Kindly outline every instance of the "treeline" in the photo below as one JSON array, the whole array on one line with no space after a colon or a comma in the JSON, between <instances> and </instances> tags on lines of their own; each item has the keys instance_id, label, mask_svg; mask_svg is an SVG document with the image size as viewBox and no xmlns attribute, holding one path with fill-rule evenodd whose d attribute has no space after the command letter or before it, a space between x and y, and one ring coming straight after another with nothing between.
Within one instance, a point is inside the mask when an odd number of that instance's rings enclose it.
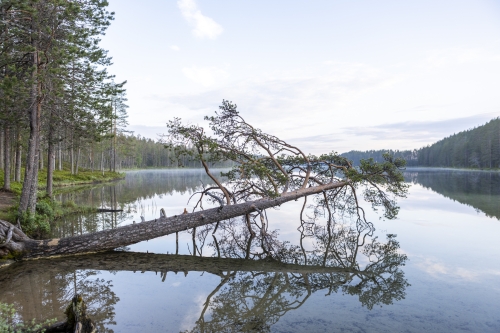
<instances>
[{"instance_id":1,"label":"treeline","mask_svg":"<svg viewBox=\"0 0 500 333\"><path fill-rule=\"evenodd\" d=\"M201 162L188 154L178 154L176 151L161 140L153 140L145 137L130 135L123 133L117 135L116 154L116 170L129 169L154 168L202 168ZM220 162L208 162L210 167L221 167L219 168L230 167L233 165L231 161L224 161ZM188 152L191 149L185 148Z\"/></svg>"},{"instance_id":2,"label":"treeline","mask_svg":"<svg viewBox=\"0 0 500 333\"><path fill-rule=\"evenodd\" d=\"M356 166L361 159L365 159L372 158L377 161L383 161L383 153L388 153L396 157L404 158L409 166L441 167L464 168L485 168L489 169L500 168L500 118L496 118L483 125L473 129L463 131L443 139L431 145L415 150L396 151L390 150L350 151L341 155L353 161Z\"/></svg>"},{"instance_id":3,"label":"treeline","mask_svg":"<svg viewBox=\"0 0 500 333\"><path fill-rule=\"evenodd\" d=\"M0 156L4 173L4 189L9 190L11 180L20 181L23 169L23 185L19 207L19 214L34 213L37 199L38 173L43 170L47 173L47 195L52 196L53 174L54 168L62 169L64 161L74 174L83 165L97 169L116 169L116 148L119 131L126 125L125 82L115 83L107 68L111 65L111 59L99 45L100 39L113 19L114 14L107 11L107 0L1 0L0 5Z\"/></svg>"},{"instance_id":4,"label":"treeline","mask_svg":"<svg viewBox=\"0 0 500 333\"><path fill-rule=\"evenodd\" d=\"M359 161L368 159L373 158L375 162L384 162L384 154L388 154L396 158L404 158L407 162L407 166L416 166L418 163L418 150L412 150L414 151L406 150L401 151L399 150L392 150L377 150L361 151L357 151L353 150L346 153L341 154L341 156L345 157L354 163L354 165L359 165Z\"/></svg>"}]
</instances>

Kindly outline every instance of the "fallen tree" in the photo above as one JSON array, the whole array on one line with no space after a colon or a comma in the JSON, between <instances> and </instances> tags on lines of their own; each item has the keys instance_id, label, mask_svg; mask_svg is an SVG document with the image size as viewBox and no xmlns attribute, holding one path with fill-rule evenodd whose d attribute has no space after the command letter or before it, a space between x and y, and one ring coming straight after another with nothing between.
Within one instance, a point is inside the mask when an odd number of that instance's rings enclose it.
<instances>
[{"instance_id":1,"label":"fallen tree","mask_svg":"<svg viewBox=\"0 0 500 333\"><path fill-rule=\"evenodd\" d=\"M168 217L162 216L153 220L83 235L58 239L34 240L25 235L22 230L5 221L0 221L0 258L25 259L106 251L162 236L210 224L240 216L245 216L250 230L250 215L255 212L260 218L259 230L262 234L267 231L265 210L304 197L313 196L327 208L330 222L333 212L343 212L356 215L359 220L366 221L364 209L359 204L358 193L361 188L363 197L375 208L382 207L386 218L394 218L398 211L395 198L405 196L407 190L400 169L404 167L406 161L386 155L384 163L376 163L372 160L362 161L360 168L354 168L350 162L334 153L319 156L307 155L299 149L274 136L264 133L250 125L240 116L235 104L225 100L214 117L206 117L215 136L207 136L205 128L195 125L184 125L177 118L168 123L169 134L165 137L166 145L173 148L178 158L187 155L198 159L208 175L217 186L202 187L198 193L198 200L192 213ZM224 175L228 181L221 182L209 169L209 163L229 160L235 162L235 167ZM207 201L219 207L204 210L203 203Z\"/></svg>"},{"instance_id":2,"label":"fallen tree","mask_svg":"<svg viewBox=\"0 0 500 333\"><path fill-rule=\"evenodd\" d=\"M19 229L8 222L0 220L0 232L7 235L5 241L0 246L0 251L4 251L3 255L10 253L17 259L26 258L24 259L94 252L107 251L120 247L163 236L213 223L248 214L257 211L262 211L268 208L278 206L289 201L298 199L305 196L315 194L345 185L345 182L338 182L291 193L272 199L264 199L209 209L188 214L184 214L170 217L160 217L154 220L144 222L82 235L58 239L35 240L28 237Z\"/></svg>"}]
</instances>

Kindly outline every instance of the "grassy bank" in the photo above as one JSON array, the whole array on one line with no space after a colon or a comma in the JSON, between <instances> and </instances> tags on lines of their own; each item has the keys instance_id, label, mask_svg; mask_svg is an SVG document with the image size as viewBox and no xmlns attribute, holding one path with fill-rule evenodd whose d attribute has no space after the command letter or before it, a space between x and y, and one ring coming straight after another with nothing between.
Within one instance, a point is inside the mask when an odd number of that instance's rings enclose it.
<instances>
[{"instance_id":1,"label":"grassy bank","mask_svg":"<svg viewBox=\"0 0 500 333\"><path fill-rule=\"evenodd\" d=\"M94 208L77 206L72 202L61 203L48 198L45 191L46 185L46 173L39 173L38 190L38 197L36 209L36 214L33 216L27 215L21 217L23 229L27 234L35 238L39 238L47 235L50 231L50 222L64 215L79 212L88 212ZM88 184L101 183L125 178L124 173L108 172L102 172L86 170L79 171L76 175L67 170L54 171L54 192L57 192L57 188L69 186ZM0 206L0 219L14 223L17 219L17 209L22 189L22 182L11 182L11 192L0 191L0 197L12 204ZM3 187L4 181L4 176L2 171L0 174L0 183Z\"/></svg>"},{"instance_id":2,"label":"grassy bank","mask_svg":"<svg viewBox=\"0 0 500 333\"><path fill-rule=\"evenodd\" d=\"M74 185L98 183L111 181L124 178L126 174L115 172L103 172L86 170L81 171L77 174L73 174L68 170L55 170L53 177L53 187L71 186ZM38 190L44 191L46 187L46 183L47 179L46 174L43 169L39 174L38 185ZM22 182L17 182L11 181L11 192L19 196L22 190ZM4 176L3 171L0 174L0 183L3 188ZM24 169L21 174L24 175Z\"/></svg>"}]
</instances>

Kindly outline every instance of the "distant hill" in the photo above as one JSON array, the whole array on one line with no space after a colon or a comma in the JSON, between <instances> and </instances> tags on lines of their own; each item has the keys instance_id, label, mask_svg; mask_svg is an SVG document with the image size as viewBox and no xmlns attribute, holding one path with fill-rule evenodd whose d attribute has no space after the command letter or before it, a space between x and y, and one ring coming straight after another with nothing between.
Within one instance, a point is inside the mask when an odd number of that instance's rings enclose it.
<instances>
[{"instance_id":1,"label":"distant hill","mask_svg":"<svg viewBox=\"0 0 500 333\"><path fill-rule=\"evenodd\" d=\"M419 149L402 151L394 150L349 151L340 155L347 158L357 165L361 159L365 159L372 158L376 161L383 161L383 153L390 153L392 156L406 158L408 166L444 167L463 168L500 168L500 118L498 117L485 124L476 128L460 132L443 139L431 145Z\"/></svg>"}]
</instances>

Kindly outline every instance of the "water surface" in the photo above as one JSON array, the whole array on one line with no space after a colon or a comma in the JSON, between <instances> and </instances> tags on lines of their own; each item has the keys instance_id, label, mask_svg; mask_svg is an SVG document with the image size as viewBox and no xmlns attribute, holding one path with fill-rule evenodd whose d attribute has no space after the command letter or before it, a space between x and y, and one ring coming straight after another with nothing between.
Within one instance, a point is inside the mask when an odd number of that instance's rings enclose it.
<instances>
[{"instance_id":1,"label":"water surface","mask_svg":"<svg viewBox=\"0 0 500 333\"><path fill-rule=\"evenodd\" d=\"M241 331L266 332L500 332L500 317L497 313L500 306L500 250L497 239L500 230L499 211L499 173L418 169L408 169L404 176L411 185L408 198L400 201L401 208L398 220L384 221L371 211L367 219L374 224L311 231L315 227L302 224L299 215L303 202L293 202L268 212L270 237L260 243L259 235L253 237L245 230L243 220L235 220L232 225L221 225L214 240L211 230L200 229L195 236L188 232L163 237L129 246L128 251L21 263L0 271L0 301L14 303L23 319L60 318L75 290L85 295L92 316L103 332L231 332ZM210 182L200 169L127 172L126 179L118 183L84 188L74 193L61 194L61 199L104 208L124 209L119 213L85 214L70 216L57 223L53 236L60 237L115 227L157 217L162 207L168 215L176 215L194 206L196 200L187 203L191 195ZM387 234L397 234L389 240L393 250L375 246L387 242ZM366 244L374 244L373 252L366 254ZM365 236L364 247L359 245Z\"/></svg>"}]
</instances>

